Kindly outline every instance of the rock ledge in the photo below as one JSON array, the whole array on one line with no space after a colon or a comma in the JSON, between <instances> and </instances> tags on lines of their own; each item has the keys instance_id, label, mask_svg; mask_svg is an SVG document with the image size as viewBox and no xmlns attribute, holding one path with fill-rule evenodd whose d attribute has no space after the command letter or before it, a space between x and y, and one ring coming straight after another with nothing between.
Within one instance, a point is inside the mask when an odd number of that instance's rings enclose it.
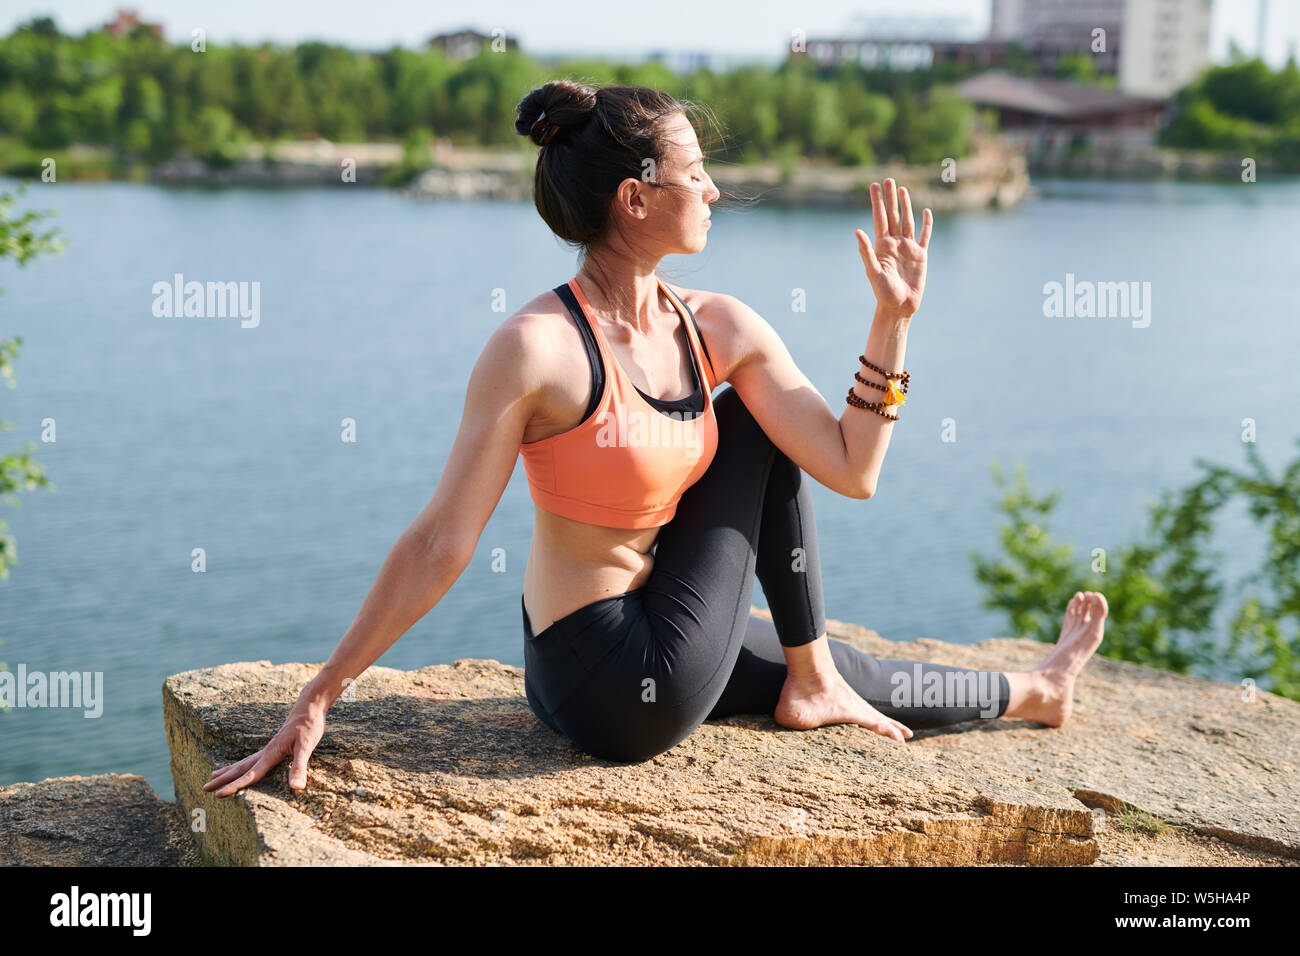
<instances>
[{"instance_id":1,"label":"rock ledge","mask_svg":"<svg viewBox=\"0 0 1300 956\"><path fill-rule=\"evenodd\" d=\"M188 820L201 808L207 827L194 835L206 862L242 865L363 864L927 864L1091 864L1098 859L1099 807L1134 806L1200 833L1283 857L1300 858L1296 740L1300 739L1300 704L1262 692L1246 702L1240 688L1101 659L1091 662L1078 688L1074 716L1066 728L1050 729L1010 719L919 733L904 747L850 725L802 732L783 730L766 715L707 722L675 749L643 764L619 764L587 757L534 718L523 697L522 670L493 661L469 660L407 672L372 667L355 686L355 699L336 702L305 793L286 789L287 764L238 797L218 801L201 790L212 769L255 750L267 741L316 667L302 664L239 663L174 675L163 686L166 728L178 801ZM898 645L854 625L830 622L830 634L879 656L932 660L997 669L1025 669L1043 657L1043 644L1003 638L968 647L927 640Z\"/></svg>"}]
</instances>

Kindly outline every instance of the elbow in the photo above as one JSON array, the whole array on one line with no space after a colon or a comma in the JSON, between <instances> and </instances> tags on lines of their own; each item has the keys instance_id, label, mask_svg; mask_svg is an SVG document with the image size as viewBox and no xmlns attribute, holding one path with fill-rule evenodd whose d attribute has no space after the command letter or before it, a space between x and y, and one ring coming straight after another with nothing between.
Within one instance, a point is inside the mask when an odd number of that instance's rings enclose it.
<instances>
[{"instance_id":1,"label":"elbow","mask_svg":"<svg viewBox=\"0 0 1300 956\"><path fill-rule=\"evenodd\" d=\"M876 490L874 482L863 482L859 481L851 486L847 496L854 499L861 500L865 500L871 498Z\"/></svg>"},{"instance_id":2,"label":"elbow","mask_svg":"<svg viewBox=\"0 0 1300 956\"><path fill-rule=\"evenodd\" d=\"M457 576L467 568L473 557L474 548L464 543L452 540L445 535L435 535L431 537L408 536L411 545L427 560L456 569Z\"/></svg>"},{"instance_id":3,"label":"elbow","mask_svg":"<svg viewBox=\"0 0 1300 956\"><path fill-rule=\"evenodd\" d=\"M455 545L448 545L441 547L435 546L432 550L432 555L438 562L454 568L457 578L467 569L473 558L474 551L472 547L466 548Z\"/></svg>"}]
</instances>

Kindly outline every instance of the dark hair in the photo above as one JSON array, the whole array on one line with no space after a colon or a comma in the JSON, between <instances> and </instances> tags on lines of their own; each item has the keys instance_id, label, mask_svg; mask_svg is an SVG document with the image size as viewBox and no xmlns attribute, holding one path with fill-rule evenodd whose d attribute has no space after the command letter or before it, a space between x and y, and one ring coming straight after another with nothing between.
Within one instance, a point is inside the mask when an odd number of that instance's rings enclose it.
<instances>
[{"instance_id":1,"label":"dark hair","mask_svg":"<svg viewBox=\"0 0 1300 956\"><path fill-rule=\"evenodd\" d=\"M644 86L619 85L596 88L570 80L555 80L529 92L516 107L515 130L542 147L537 160L534 183L534 201L539 214L557 236L584 249L604 237L609 224L609 206L619 184L626 178L644 178L646 158L654 160L655 181L671 189L658 173L670 145L663 137L663 121L676 112L713 119L712 114L699 104Z\"/></svg>"}]
</instances>

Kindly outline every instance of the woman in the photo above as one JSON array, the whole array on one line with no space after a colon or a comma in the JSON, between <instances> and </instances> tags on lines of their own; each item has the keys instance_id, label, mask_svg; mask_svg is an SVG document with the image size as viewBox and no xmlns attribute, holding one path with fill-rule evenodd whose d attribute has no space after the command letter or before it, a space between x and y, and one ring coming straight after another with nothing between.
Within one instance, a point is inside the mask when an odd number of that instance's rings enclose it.
<instances>
[{"instance_id":1,"label":"woman","mask_svg":"<svg viewBox=\"0 0 1300 956\"><path fill-rule=\"evenodd\" d=\"M535 509L535 526L521 599L527 702L538 718L591 755L619 761L644 761L676 745L709 716L771 712L782 726L802 729L852 722L901 743L916 729L1005 715L1059 727L1068 717L1074 678L1101 641L1107 605L1100 593L1077 593L1067 606L1061 639L1034 671L1007 674L871 657L827 636L808 476L849 498L870 498L910 379L902 367L909 325L922 297L933 216L926 208L917 234L908 193L890 180L870 186L876 243L857 229L859 249L877 304L859 371L838 419L765 320L731 295L668 287L654 273L662 256L704 249L712 204L718 199L687 112L695 107L645 87L590 87L559 80L529 93L519 104L515 128L538 144L535 205L554 233L584 250L578 275L528 303L493 332L471 374L460 428L435 495L395 544L353 624L266 748L214 772L205 789L228 797L292 755L289 785L301 790L331 702L443 596L464 569L522 453ZM767 596L773 622L748 615L755 574Z\"/></svg>"}]
</instances>

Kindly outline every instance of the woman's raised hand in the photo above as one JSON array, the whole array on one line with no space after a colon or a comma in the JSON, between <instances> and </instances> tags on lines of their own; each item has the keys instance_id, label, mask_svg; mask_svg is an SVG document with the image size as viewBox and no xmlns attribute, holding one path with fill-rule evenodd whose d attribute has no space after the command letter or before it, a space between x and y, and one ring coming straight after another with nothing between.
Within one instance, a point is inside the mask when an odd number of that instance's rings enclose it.
<instances>
[{"instance_id":1,"label":"woman's raised hand","mask_svg":"<svg viewBox=\"0 0 1300 956\"><path fill-rule=\"evenodd\" d=\"M867 276L876 298L878 310L909 317L918 310L925 285L927 252L933 221L930 209L924 209L920 234L916 236L910 196L905 188L896 186L893 179L886 179L883 188L880 183L871 183L870 193L876 238L874 246L864 230L855 230Z\"/></svg>"},{"instance_id":2,"label":"woman's raised hand","mask_svg":"<svg viewBox=\"0 0 1300 956\"><path fill-rule=\"evenodd\" d=\"M229 796L261 779L287 756L292 756L288 782L291 789L306 790L308 761L324 732L327 706L304 693L295 705L279 731L265 747L237 762L215 770L203 788L206 792L215 790L218 798Z\"/></svg>"}]
</instances>

